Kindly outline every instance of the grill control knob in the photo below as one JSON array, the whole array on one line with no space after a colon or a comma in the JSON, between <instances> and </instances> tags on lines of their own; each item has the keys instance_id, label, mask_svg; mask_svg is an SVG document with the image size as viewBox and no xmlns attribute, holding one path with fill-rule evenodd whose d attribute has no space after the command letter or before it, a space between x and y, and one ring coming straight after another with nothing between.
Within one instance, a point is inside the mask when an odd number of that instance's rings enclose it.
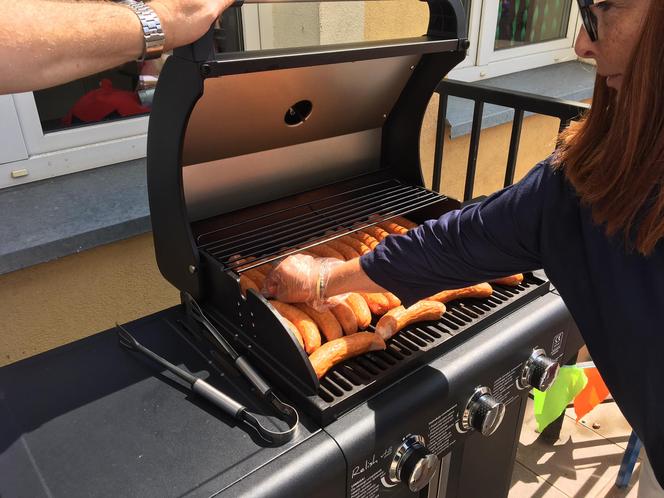
<instances>
[{"instance_id":1,"label":"grill control knob","mask_svg":"<svg viewBox=\"0 0 664 498\"><path fill-rule=\"evenodd\" d=\"M534 349L531 355L524 366L519 379L520 388L526 388L533 387L541 391L546 391L553 383L558 373L560 367L558 362L546 356L546 352L541 349Z\"/></svg>"},{"instance_id":2,"label":"grill control knob","mask_svg":"<svg viewBox=\"0 0 664 498\"><path fill-rule=\"evenodd\" d=\"M424 488L429 482L437 470L439 459L426 448L424 437L417 435L410 435L404 438L402 445L396 451L389 469L389 477L392 482L402 482L406 483L411 491L417 492Z\"/></svg>"},{"instance_id":3,"label":"grill control knob","mask_svg":"<svg viewBox=\"0 0 664 498\"><path fill-rule=\"evenodd\" d=\"M466 430L475 429L485 436L489 436L495 432L502 422L505 412L505 405L501 402L497 401L491 394L490 388L484 387L478 387L472 395L465 408L461 422L461 427Z\"/></svg>"}]
</instances>

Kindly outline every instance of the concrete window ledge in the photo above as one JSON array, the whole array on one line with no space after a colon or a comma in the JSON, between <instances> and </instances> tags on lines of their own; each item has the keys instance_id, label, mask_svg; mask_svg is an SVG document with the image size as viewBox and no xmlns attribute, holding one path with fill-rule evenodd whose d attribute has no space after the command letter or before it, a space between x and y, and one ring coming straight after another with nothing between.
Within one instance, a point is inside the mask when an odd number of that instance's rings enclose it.
<instances>
[{"instance_id":1,"label":"concrete window ledge","mask_svg":"<svg viewBox=\"0 0 664 498\"><path fill-rule=\"evenodd\" d=\"M0 190L0 212L4 215L0 224L0 274L6 273L146 232L151 229L149 215L145 169L145 160L141 159L5 189Z\"/></svg>"},{"instance_id":2,"label":"concrete window ledge","mask_svg":"<svg viewBox=\"0 0 664 498\"><path fill-rule=\"evenodd\" d=\"M0 212L4 215L0 227L0 274L6 273L144 233L150 230L150 225L145 172L145 160L141 159L6 189L0 190ZM573 100L583 100L591 97L594 79L594 67L577 62L569 62L482 81L484 85ZM472 101L450 98L448 116L452 138L470 133L473 109ZM484 112L483 127L495 126L511 120L512 111L500 107L487 105Z\"/></svg>"}]
</instances>

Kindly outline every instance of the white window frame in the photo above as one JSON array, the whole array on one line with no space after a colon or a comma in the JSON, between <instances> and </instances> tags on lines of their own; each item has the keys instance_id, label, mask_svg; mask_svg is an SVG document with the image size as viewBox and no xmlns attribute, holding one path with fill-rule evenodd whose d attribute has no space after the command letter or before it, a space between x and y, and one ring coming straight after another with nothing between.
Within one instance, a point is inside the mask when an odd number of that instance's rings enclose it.
<instances>
[{"instance_id":1,"label":"white window frame","mask_svg":"<svg viewBox=\"0 0 664 498\"><path fill-rule=\"evenodd\" d=\"M147 133L148 117L144 116L123 119L75 127L44 133L41 124L33 92L13 94L14 102L27 148L30 155L41 154L77 147L82 147L94 143L111 141Z\"/></svg>"},{"instance_id":2,"label":"white window frame","mask_svg":"<svg viewBox=\"0 0 664 498\"><path fill-rule=\"evenodd\" d=\"M143 116L76 127L45 133L43 132L33 92L12 95L13 102L20 131L27 154L27 158L0 164L0 189L13 186L145 157L147 146L147 136L148 116Z\"/></svg>"},{"instance_id":3,"label":"white window frame","mask_svg":"<svg viewBox=\"0 0 664 498\"><path fill-rule=\"evenodd\" d=\"M449 73L449 78L465 81L476 81L495 77L544 66L577 59L574 49L574 43L580 29L581 24L577 3L572 1L566 38L495 51L495 32L498 19L498 2L494 0L473 0L471 7L471 13L481 6L478 21L479 27L476 32L474 28L469 31L469 40L477 45L475 63L468 63L468 58Z\"/></svg>"},{"instance_id":4,"label":"white window frame","mask_svg":"<svg viewBox=\"0 0 664 498\"><path fill-rule=\"evenodd\" d=\"M470 12L466 13L468 20L468 31L467 35L469 40L470 45L467 51L466 58L456 66L457 69L474 66L476 61L479 43L478 42L479 38L477 35L480 29L480 24L482 12L482 0L471 0L471 5Z\"/></svg>"},{"instance_id":5,"label":"white window frame","mask_svg":"<svg viewBox=\"0 0 664 498\"><path fill-rule=\"evenodd\" d=\"M529 44L522 46L499 50L494 50L496 26L498 21L498 2L492 1L483 1L482 24L480 36L480 47L478 53L478 65L486 65L495 62L503 61L536 54L564 49L568 49L573 46L576 33L576 26L579 15L578 7L576 2L571 0L571 10L567 28L567 37L545 42Z\"/></svg>"}]
</instances>

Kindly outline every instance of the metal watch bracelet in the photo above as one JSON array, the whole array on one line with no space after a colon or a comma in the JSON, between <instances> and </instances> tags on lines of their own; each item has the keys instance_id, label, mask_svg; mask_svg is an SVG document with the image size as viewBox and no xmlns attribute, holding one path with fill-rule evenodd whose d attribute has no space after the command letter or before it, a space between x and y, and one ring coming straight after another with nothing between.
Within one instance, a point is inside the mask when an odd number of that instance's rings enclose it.
<instances>
[{"instance_id":1,"label":"metal watch bracelet","mask_svg":"<svg viewBox=\"0 0 664 498\"><path fill-rule=\"evenodd\" d=\"M155 59L160 57L163 51L165 42L165 38L160 19L152 8L141 1L135 0L121 0L117 3L128 7L133 10L140 20L142 27L144 39L144 47L142 55L138 60L141 61L148 59Z\"/></svg>"}]
</instances>

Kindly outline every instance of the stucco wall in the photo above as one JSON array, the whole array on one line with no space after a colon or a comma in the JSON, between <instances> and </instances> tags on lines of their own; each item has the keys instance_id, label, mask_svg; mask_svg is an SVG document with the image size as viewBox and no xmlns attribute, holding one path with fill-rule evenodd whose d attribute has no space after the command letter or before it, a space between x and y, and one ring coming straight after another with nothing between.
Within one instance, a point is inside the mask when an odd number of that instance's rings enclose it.
<instances>
[{"instance_id":1,"label":"stucco wall","mask_svg":"<svg viewBox=\"0 0 664 498\"><path fill-rule=\"evenodd\" d=\"M178 303L178 293L161 276L156 266L151 236L147 234L66 257L59 260L0 276L0 315L2 319L2 329L0 333L0 362L1 366L112 327L116 321L122 323L157 311ZM510 133L510 124L485 130L482 137L477 172L476 195L491 192L501 187ZM518 178L552 150L557 126L556 120L540 117L531 117L525 119L517 173ZM446 139L442 187L443 192L454 197L462 196L469 137L463 137L453 140ZM435 121L437 102L435 97L424 122L422 137L422 159L425 178L430 180L433 157Z\"/></svg>"}]
</instances>

